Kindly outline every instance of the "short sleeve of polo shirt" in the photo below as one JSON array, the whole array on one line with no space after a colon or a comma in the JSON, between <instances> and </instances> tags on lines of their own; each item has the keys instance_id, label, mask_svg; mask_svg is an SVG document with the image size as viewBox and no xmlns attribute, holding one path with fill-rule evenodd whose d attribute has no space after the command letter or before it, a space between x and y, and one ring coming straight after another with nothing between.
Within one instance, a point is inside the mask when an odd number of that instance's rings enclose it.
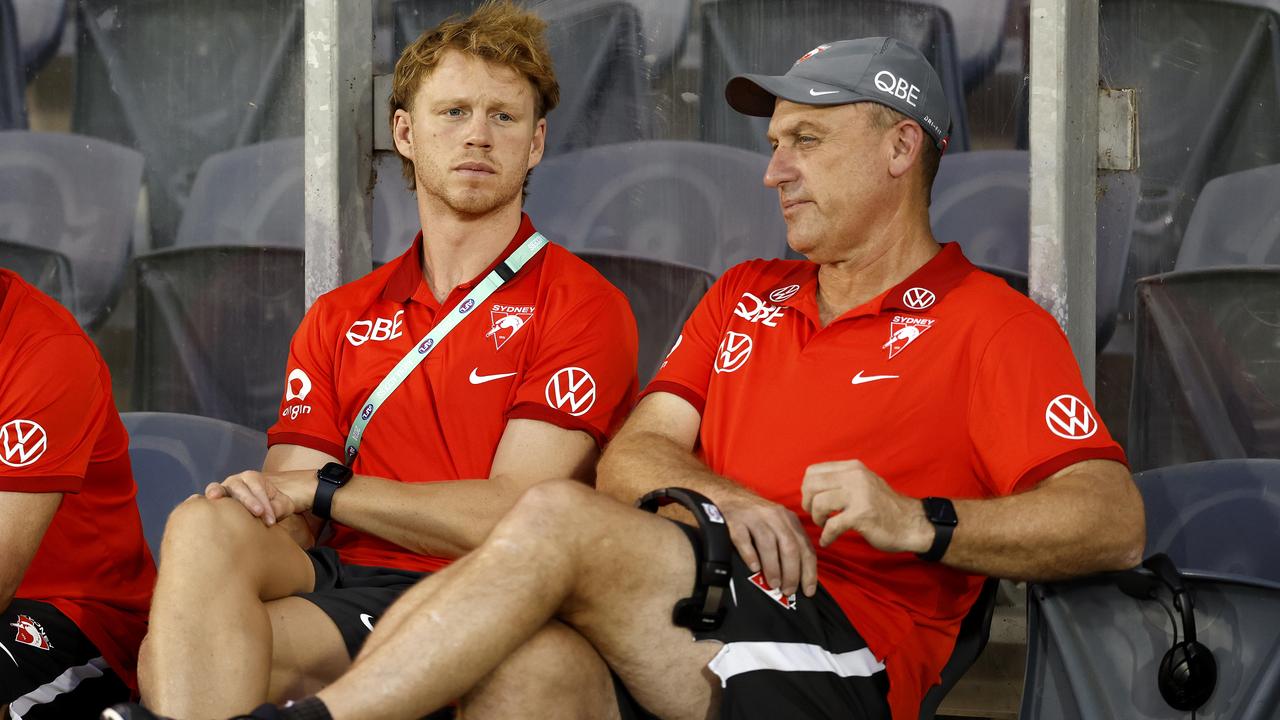
<instances>
[{"instance_id":1,"label":"short sleeve of polo shirt","mask_svg":"<svg viewBox=\"0 0 1280 720\"><path fill-rule=\"evenodd\" d=\"M970 433L976 455L992 492L1001 495L1029 489L1041 480L1073 464L1090 459L1105 459L1126 463L1124 453L1101 422L1082 381L1078 366L1065 335L1049 314L1040 312L1025 312L1010 319L994 335L982 353L977 369L968 415Z\"/></svg>"},{"instance_id":2,"label":"short sleeve of polo shirt","mask_svg":"<svg viewBox=\"0 0 1280 720\"><path fill-rule=\"evenodd\" d=\"M341 429L343 422L339 415L341 407L338 400L334 365L335 341L330 336L333 331L326 319L326 303L323 297L310 308L293 337L285 370L286 380L278 422L268 431L269 445L292 444L311 448L342 459L345 434Z\"/></svg>"},{"instance_id":3,"label":"short sleeve of polo shirt","mask_svg":"<svg viewBox=\"0 0 1280 720\"><path fill-rule=\"evenodd\" d=\"M12 377L6 378L0 392L0 491L79 493L108 409L109 396L102 385L101 370L94 351L86 339L73 335L59 335L40 342L18 359Z\"/></svg>"},{"instance_id":4,"label":"short sleeve of polo shirt","mask_svg":"<svg viewBox=\"0 0 1280 720\"><path fill-rule=\"evenodd\" d=\"M740 265L730 269L717 280L702 298L684 325L681 333L655 377L644 390L645 395L655 392L667 392L685 399L701 414L705 408L707 395L726 319L738 297L733 291L737 278L741 277L744 268Z\"/></svg>"},{"instance_id":5,"label":"short sleeve of polo shirt","mask_svg":"<svg viewBox=\"0 0 1280 720\"><path fill-rule=\"evenodd\" d=\"M538 347L525 369L507 417L539 420L567 429L587 432L601 448L629 413L637 391L636 371L638 344L636 324L626 298L619 291L606 289L580 298L543 327Z\"/></svg>"}]
</instances>

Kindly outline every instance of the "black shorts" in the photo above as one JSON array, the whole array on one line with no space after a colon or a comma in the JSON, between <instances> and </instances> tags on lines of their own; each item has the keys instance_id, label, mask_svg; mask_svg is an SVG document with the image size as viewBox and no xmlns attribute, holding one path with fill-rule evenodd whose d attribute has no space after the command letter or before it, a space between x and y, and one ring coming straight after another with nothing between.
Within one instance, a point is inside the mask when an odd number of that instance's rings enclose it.
<instances>
[{"instance_id":1,"label":"black shorts","mask_svg":"<svg viewBox=\"0 0 1280 720\"><path fill-rule=\"evenodd\" d=\"M332 548L320 547L307 551L315 570L315 587L312 592L296 595L315 604L331 618L341 633L350 657L354 659L379 618L392 603L411 587L429 574L415 571L344 564Z\"/></svg>"},{"instance_id":2,"label":"black shorts","mask_svg":"<svg viewBox=\"0 0 1280 720\"><path fill-rule=\"evenodd\" d=\"M71 620L52 605L34 600L14 599L0 615L0 706L8 704L13 720L27 720L97 718L101 711L114 704L130 700L130 690L107 664L96 647Z\"/></svg>"},{"instance_id":3,"label":"black shorts","mask_svg":"<svg viewBox=\"0 0 1280 720\"><path fill-rule=\"evenodd\" d=\"M888 720L891 716L887 700L889 681L883 663L879 662L839 606L821 584L813 599L797 593L793 600L776 591L768 592L751 580L754 574L735 552L726 620L716 631L694 633L698 640L713 639L725 645L707 666L720 677L723 686L720 717L729 720L792 718L839 718L843 720ZM680 523L696 551L700 544L696 530Z\"/></svg>"}]
</instances>

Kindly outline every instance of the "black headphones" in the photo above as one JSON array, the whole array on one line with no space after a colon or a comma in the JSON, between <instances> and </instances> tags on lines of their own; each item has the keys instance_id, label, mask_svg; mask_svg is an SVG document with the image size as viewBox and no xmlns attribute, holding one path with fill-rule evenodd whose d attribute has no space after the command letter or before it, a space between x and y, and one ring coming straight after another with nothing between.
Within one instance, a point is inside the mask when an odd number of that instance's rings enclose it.
<instances>
[{"instance_id":1,"label":"black headphones","mask_svg":"<svg viewBox=\"0 0 1280 720\"><path fill-rule=\"evenodd\" d=\"M673 487L652 491L641 498L637 505L642 510L655 513L660 506L678 503L690 511L697 520L700 542L695 551L697 558L697 573L693 595L676 602L671 619L676 625L699 631L714 630L720 626L728 610L723 605L723 598L731 576L731 560L733 548L725 521L717 506L704 496L691 490Z\"/></svg>"},{"instance_id":2,"label":"black headphones","mask_svg":"<svg viewBox=\"0 0 1280 720\"><path fill-rule=\"evenodd\" d=\"M1182 582L1182 577L1174 564L1166 554L1158 553L1146 559L1142 564L1152 575L1133 570L1117 574L1117 583L1122 592L1141 600L1154 600L1157 587L1164 584L1172 594L1172 603L1181 615L1182 640L1178 642L1178 622L1174 628L1175 642L1160 661L1157 678L1159 692L1169 706L1179 711L1194 711L1203 705L1213 693L1217 678L1217 666L1211 650L1196 640L1193 598Z\"/></svg>"}]
</instances>

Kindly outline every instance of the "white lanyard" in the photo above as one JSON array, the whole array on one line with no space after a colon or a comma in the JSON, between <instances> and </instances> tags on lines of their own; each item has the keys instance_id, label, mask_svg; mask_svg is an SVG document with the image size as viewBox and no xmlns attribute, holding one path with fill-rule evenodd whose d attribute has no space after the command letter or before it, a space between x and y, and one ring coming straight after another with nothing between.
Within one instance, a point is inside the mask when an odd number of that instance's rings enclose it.
<instances>
[{"instance_id":1,"label":"white lanyard","mask_svg":"<svg viewBox=\"0 0 1280 720\"><path fill-rule=\"evenodd\" d=\"M350 467L354 461L359 449L362 437L371 419L384 402L403 382L409 375L469 313L512 277L549 242L545 237L535 232L493 270L411 350L397 364L373 391L352 423L346 442L346 465Z\"/></svg>"}]
</instances>

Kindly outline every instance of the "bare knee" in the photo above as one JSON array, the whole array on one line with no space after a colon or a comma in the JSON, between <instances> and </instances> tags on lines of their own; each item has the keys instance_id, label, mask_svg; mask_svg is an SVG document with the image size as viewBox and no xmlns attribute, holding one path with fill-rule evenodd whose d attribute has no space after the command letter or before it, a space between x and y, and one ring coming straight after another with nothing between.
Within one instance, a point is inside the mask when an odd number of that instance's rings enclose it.
<instances>
[{"instance_id":1,"label":"bare knee","mask_svg":"<svg viewBox=\"0 0 1280 720\"><path fill-rule=\"evenodd\" d=\"M460 701L462 716L467 720L483 720L516 716L558 718L617 718L617 704L610 670L595 649L577 632L558 622L551 622L531 638Z\"/></svg>"},{"instance_id":2,"label":"bare knee","mask_svg":"<svg viewBox=\"0 0 1280 720\"><path fill-rule=\"evenodd\" d=\"M238 501L228 498L211 500L197 495L179 504L171 513L166 523L161 553L163 559L170 549L180 550L195 544L204 552L221 549L227 552L244 549L255 523L260 525L261 521L251 515Z\"/></svg>"},{"instance_id":3,"label":"bare knee","mask_svg":"<svg viewBox=\"0 0 1280 720\"><path fill-rule=\"evenodd\" d=\"M609 499L579 482L568 480L552 480L535 485L524 492L504 519L500 521L493 534L498 539L511 538L527 546L551 546L565 551L565 543L573 540L590 531L596 516L591 510L599 503L613 503Z\"/></svg>"}]
</instances>

